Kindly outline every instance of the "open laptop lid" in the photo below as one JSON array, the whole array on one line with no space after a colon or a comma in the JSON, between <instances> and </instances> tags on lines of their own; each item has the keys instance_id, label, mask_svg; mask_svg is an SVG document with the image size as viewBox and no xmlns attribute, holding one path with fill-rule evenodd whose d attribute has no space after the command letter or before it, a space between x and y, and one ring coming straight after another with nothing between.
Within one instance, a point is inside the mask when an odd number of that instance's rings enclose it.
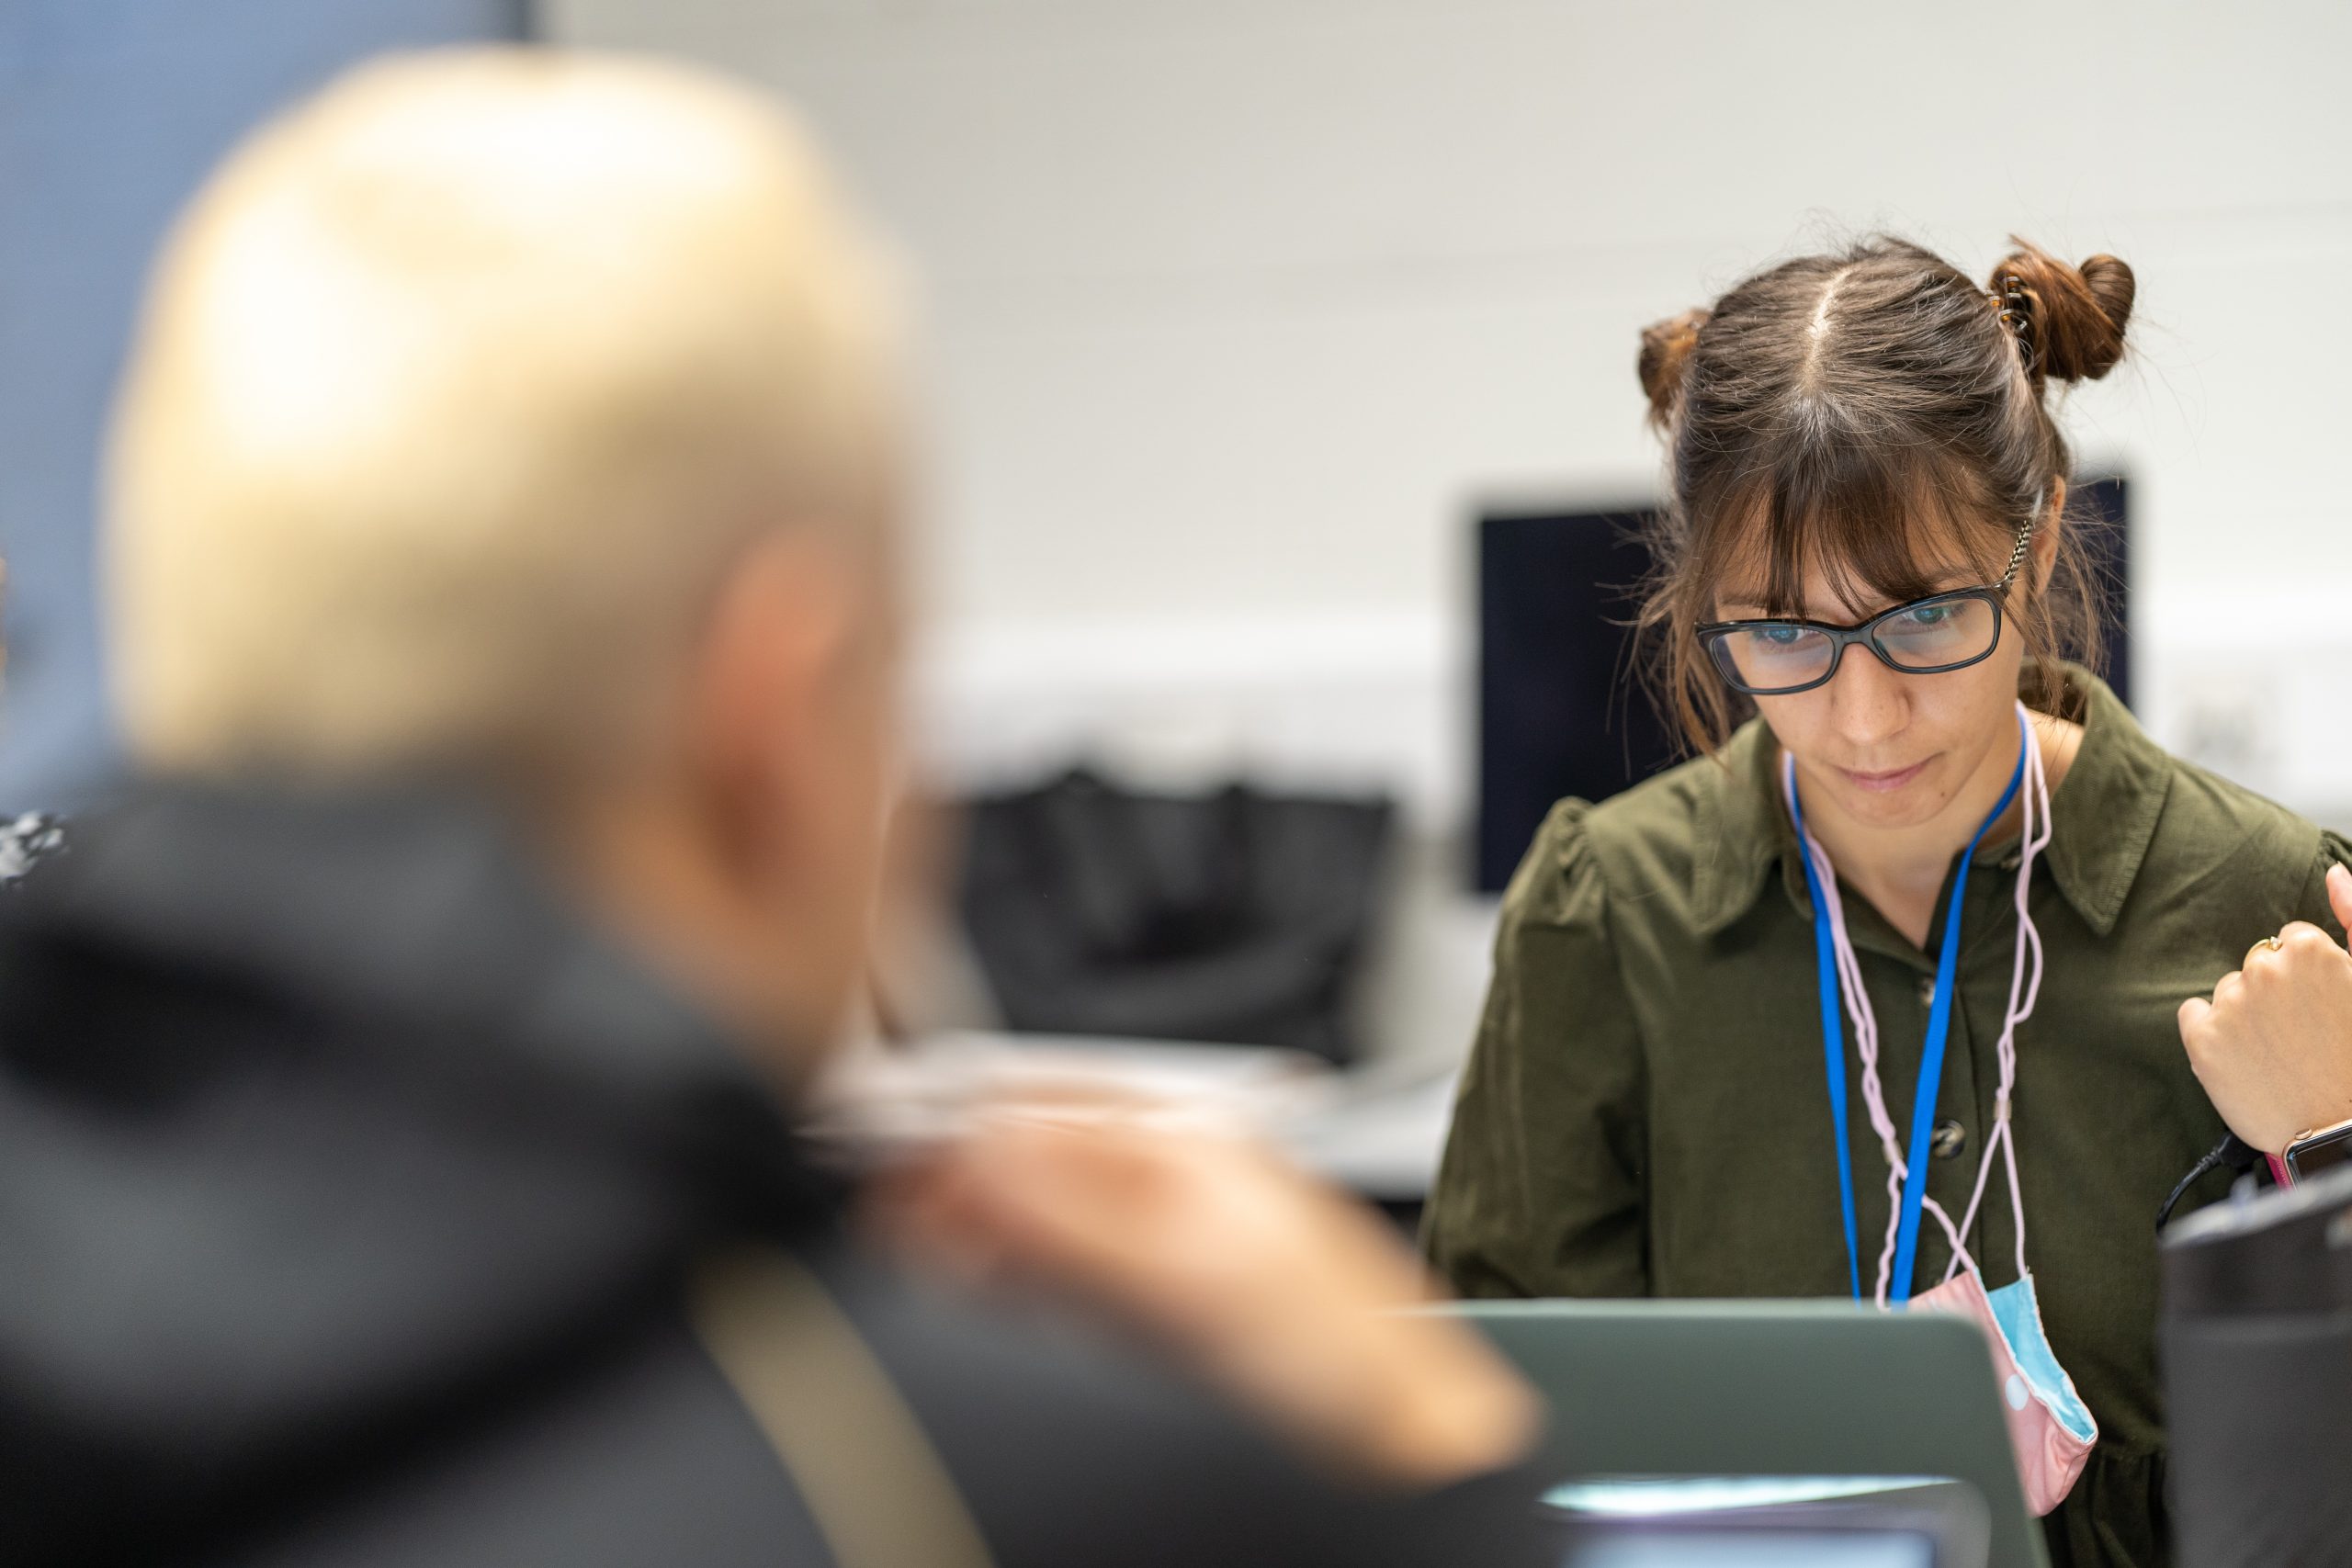
<instances>
[{"instance_id":1,"label":"open laptop lid","mask_svg":"<svg viewBox=\"0 0 2352 1568\"><path fill-rule=\"evenodd\" d=\"M1453 1303L1445 1309L1474 1320L1544 1393L1554 1414L1554 1460L1564 1476L1943 1476L1967 1483L1986 1506L1991 1568L2044 1568L2042 1532L2025 1509L1987 1348L1974 1325L1945 1314L1889 1314L1838 1302L1532 1302Z\"/></svg>"}]
</instances>

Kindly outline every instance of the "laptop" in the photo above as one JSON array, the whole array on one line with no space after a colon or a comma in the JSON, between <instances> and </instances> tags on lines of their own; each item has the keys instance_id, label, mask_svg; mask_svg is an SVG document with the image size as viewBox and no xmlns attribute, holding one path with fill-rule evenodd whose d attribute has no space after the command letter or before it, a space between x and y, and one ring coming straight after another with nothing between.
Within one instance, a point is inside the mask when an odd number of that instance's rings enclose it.
<instances>
[{"instance_id":1,"label":"laptop","mask_svg":"<svg viewBox=\"0 0 2352 1568\"><path fill-rule=\"evenodd\" d=\"M1862 1568L2047 1568L2041 1528L2026 1511L1988 1348L1975 1325L1946 1314L1886 1313L1846 1303L1757 1301L1454 1303L1438 1310L1465 1315L1519 1366L1551 1406L1550 1462L1562 1481L1547 1501L1577 1520L1576 1568L1679 1568L1722 1562L1845 1562Z\"/></svg>"}]
</instances>

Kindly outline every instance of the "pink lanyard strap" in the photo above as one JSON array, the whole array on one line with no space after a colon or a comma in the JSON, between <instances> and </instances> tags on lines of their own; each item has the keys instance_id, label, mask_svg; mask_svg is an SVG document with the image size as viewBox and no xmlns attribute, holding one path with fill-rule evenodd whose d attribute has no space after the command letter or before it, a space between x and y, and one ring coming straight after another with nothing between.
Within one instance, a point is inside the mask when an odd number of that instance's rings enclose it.
<instances>
[{"instance_id":1,"label":"pink lanyard strap","mask_svg":"<svg viewBox=\"0 0 2352 1568\"><path fill-rule=\"evenodd\" d=\"M2026 1276L2025 1220L2011 1128L2016 1071L2015 1030L2033 1013L2042 971L2042 945L2027 905L2032 866L2050 837L2050 808L2045 770L2023 704L2018 705L2025 786L2020 791L2024 818L2015 902L2018 925L2008 1004L1996 1046L1998 1067L1995 1124L1988 1137L1970 1202L1958 1224L1933 1197L1925 1198L1921 1207L1934 1217L1949 1241L1951 1257L1944 1278L1951 1279L1962 1265L1975 1266L1962 1238L1974 1219L1986 1188L1996 1150L2004 1156L2012 1201L2019 1278ZM1875 1300L1882 1308L1888 1304L1906 1166L1879 1076L1876 1021L1847 927L1834 867L1817 840L1805 829L1802 837L1831 928L1840 992L1853 1027L1864 1105L1888 1169L1890 1219L1876 1273ZM1793 759L1783 753L1783 789L1792 796L1792 821L1801 821L1793 804L1795 786Z\"/></svg>"}]
</instances>

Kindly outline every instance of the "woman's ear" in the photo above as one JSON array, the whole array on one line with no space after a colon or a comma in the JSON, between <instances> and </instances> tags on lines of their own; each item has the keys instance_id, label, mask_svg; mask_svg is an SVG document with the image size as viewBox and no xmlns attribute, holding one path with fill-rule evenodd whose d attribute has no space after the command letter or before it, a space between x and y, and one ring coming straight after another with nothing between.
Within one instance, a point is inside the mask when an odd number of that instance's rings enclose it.
<instances>
[{"instance_id":1,"label":"woman's ear","mask_svg":"<svg viewBox=\"0 0 2352 1568\"><path fill-rule=\"evenodd\" d=\"M2063 477L2053 476L2050 482L2050 490L2029 551L2032 568L2031 581L2037 596L2047 589L2057 560L2059 539L2068 492L2066 481Z\"/></svg>"}]
</instances>

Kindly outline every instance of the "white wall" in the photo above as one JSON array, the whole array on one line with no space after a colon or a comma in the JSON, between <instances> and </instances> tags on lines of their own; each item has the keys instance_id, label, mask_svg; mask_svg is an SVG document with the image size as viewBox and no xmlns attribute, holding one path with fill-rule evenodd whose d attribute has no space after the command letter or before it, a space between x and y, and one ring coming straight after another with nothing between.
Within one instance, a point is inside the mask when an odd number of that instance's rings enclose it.
<instances>
[{"instance_id":1,"label":"white wall","mask_svg":"<svg viewBox=\"0 0 2352 1568\"><path fill-rule=\"evenodd\" d=\"M1868 4L1541 5L1468 0L546 0L541 16L557 39L680 51L773 83L797 99L912 262L922 288L934 433L936 684L959 705L933 739L966 767L1008 766L1093 731L1133 750L1396 778L1440 822L1464 802L1468 517L1482 499L1640 497L1656 479L1631 362L1640 324L1707 298L1766 258L1849 231L1893 226L1983 271L2012 229L2071 255L2111 249L2140 273L2135 364L2077 397L2068 418L2083 456L2135 480L2143 704L2154 726L2312 811L2352 821L2352 738L2337 675L2352 677L2352 493L2342 475L2352 366L2352 6L2057 3L2003 9Z\"/></svg>"}]
</instances>

